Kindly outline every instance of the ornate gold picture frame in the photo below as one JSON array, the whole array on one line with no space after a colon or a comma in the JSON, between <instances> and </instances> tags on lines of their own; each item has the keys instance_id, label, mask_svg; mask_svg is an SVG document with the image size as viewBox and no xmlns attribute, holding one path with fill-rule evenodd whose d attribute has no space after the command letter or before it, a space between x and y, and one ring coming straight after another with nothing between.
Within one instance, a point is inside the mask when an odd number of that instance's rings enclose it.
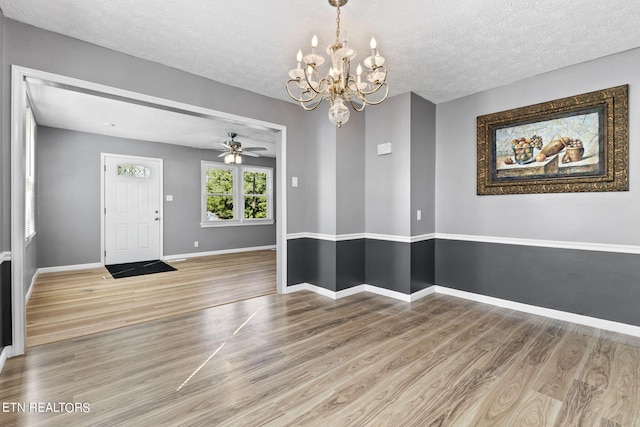
<instances>
[{"instance_id":1,"label":"ornate gold picture frame","mask_svg":"<svg viewBox=\"0 0 640 427\"><path fill-rule=\"evenodd\" d=\"M477 195L577 192L628 191L628 84L612 88L477 117Z\"/></svg>"}]
</instances>

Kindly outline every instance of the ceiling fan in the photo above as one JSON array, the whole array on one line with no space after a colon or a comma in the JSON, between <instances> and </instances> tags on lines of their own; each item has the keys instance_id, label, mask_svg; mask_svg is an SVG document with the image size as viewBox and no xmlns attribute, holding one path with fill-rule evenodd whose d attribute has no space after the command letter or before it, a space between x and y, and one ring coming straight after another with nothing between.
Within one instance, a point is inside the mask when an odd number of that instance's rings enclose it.
<instances>
[{"instance_id":1,"label":"ceiling fan","mask_svg":"<svg viewBox=\"0 0 640 427\"><path fill-rule=\"evenodd\" d=\"M229 132L228 135L231 139L228 141L218 143L225 148L224 152L217 157L224 157L224 162L227 164L242 164L242 155L253 157L259 157L261 156L254 151L264 151L268 149L265 147L249 147L243 148L241 142L235 140L237 133Z\"/></svg>"}]
</instances>

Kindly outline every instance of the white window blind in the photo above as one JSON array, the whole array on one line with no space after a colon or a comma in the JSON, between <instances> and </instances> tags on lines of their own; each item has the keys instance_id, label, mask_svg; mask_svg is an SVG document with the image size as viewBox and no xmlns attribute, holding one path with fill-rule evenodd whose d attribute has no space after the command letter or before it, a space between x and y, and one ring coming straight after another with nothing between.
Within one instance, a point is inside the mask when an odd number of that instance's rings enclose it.
<instances>
[{"instance_id":1,"label":"white window blind","mask_svg":"<svg viewBox=\"0 0 640 427\"><path fill-rule=\"evenodd\" d=\"M35 233L35 150L36 124L31 108L27 107L25 117L25 240L31 239Z\"/></svg>"}]
</instances>

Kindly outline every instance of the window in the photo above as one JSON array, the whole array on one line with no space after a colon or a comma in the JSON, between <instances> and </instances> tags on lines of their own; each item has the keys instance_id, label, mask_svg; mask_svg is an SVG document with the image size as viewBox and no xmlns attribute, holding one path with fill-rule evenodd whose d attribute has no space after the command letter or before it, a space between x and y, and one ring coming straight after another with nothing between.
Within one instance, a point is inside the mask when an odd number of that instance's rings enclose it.
<instances>
[{"instance_id":1,"label":"window","mask_svg":"<svg viewBox=\"0 0 640 427\"><path fill-rule=\"evenodd\" d=\"M36 122L30 107L27 107L25 115L25 240L30 240L35 234L35 154Z\"/></svg>"},{"instance_id":2,"label":"window","mask_svg":"<svg viewBox=\"0 0 640 427\"><path fill-rule=\"evenodd\" d=\"M203 183L202 200L203 205L202 214L202 226L273 224L272 193L272 168L232 165L202 161L202 179Z\"/></svg>"}]
</instances>

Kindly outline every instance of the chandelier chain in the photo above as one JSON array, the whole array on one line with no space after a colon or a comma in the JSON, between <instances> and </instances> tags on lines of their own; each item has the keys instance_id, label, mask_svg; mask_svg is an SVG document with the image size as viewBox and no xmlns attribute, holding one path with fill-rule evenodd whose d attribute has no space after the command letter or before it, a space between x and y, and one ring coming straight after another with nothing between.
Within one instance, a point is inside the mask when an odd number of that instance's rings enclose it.
<instances>
[{"instance_id":1,"label":"chandelier chain","mask_svg":"<svg viewBox=\"0 0 640 427\"><path fill-rule=\"evenodd\" d=\"M337 8L337 12L336 25L337 23L336 30L336 43L339 43L340 31L340 15L341 11L339 5Z\"/></svg>"}]
</instances>

